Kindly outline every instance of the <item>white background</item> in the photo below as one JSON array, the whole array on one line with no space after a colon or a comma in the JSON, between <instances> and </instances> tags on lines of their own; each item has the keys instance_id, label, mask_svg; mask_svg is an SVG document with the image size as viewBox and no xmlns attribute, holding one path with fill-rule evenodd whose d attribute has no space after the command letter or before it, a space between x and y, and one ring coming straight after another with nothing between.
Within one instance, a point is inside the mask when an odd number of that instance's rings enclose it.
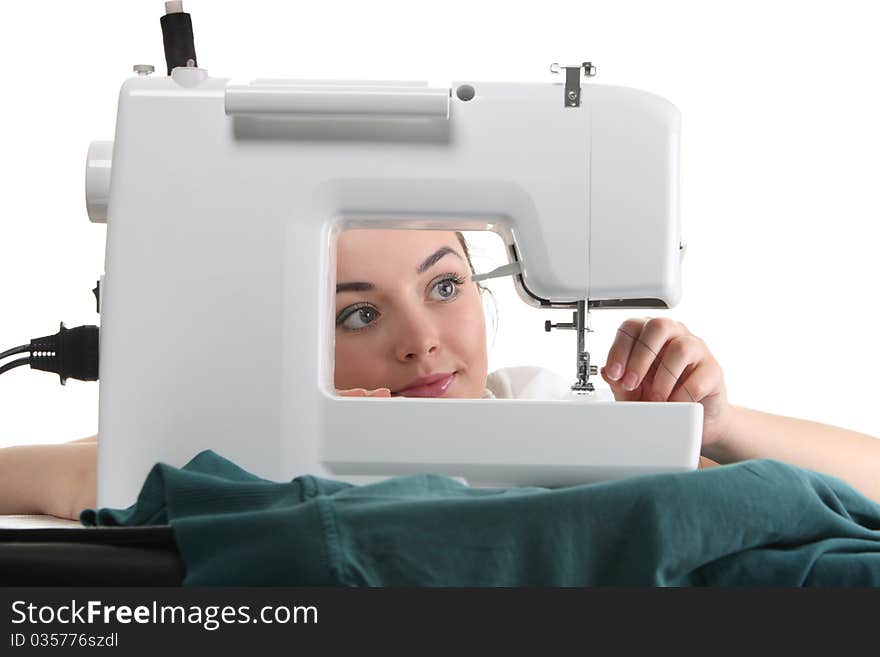
<instances>
[{"instance_id":1,"label":"white background","mask_svg":"<svg viewBox=\"0 0 880 657\"><path fill-rule=\"evenodd\" d=\"M880 124L878 10L872 2L568 2L320 2L186 0L183 8L193 15L197 60L212 76L245 79L264 77L409 79L445 86L454 80L560 81L549 73L549 63L594 62L599 75L588 83L637 87L666 97L682 111L681 200L684 239L688 242L682 304L669 311L651 311L647 316L671 315L705 340L722 366L731 403L842 426L880 436L875 377L878 320L876 254L880 222ZM70 326L99 323L91 290L103 269L106 226L88 222L83 197L85 155L90 141L113 139L118 89L135 63L150 63L166 74L159 19L164 10L161 0L59 2L4 3L0 60L4 65L0 111L0 222L0 351ZM62 388L57 376L24 368L0 375L0 445L67 441L97 432L98 384L71 380ZM568 376L574 372L574 332L543 333L543 320L571 321L568 311L545 312L524 306L505 279L493 283L501 323L489 367L542 364ZM632 311L593 311L590 348L595 364L603 364L617 327ZM475 246L475 264L481 272L497 264L500 253Z\"/></svg>"}]
</instances>

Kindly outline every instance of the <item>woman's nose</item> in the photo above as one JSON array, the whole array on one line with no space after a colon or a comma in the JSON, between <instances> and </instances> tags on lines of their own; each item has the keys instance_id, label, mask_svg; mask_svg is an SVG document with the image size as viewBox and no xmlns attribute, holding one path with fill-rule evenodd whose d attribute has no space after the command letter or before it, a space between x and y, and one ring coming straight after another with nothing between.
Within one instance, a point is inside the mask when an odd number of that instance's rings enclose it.
<instances>
[{"instance_id":1,"label":"woman's nose","mask_svg":"<svg viewBox=\"0 0 880 657\"><path fill-rule=\"evenodd\" d=\"M403 361L408 361L414 358L421 358L435 350L439 344L439 335L436 324L429 311L424 309L407 309L401 312L401 319L397 341L395 348L398 358Z\"/></svg>"}]
</instances>

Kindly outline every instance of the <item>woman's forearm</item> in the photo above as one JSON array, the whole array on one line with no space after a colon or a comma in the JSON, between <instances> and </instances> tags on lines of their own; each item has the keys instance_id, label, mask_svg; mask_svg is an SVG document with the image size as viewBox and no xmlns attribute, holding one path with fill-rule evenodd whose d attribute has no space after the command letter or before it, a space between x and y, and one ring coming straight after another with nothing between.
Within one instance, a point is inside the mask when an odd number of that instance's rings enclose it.
<instances>
[{"instance_id":1,"label":"woman's forearm","mask_svg":"<svg viewBox=\"0 0 880 657\"><path fill-rule=\"evenodd\" d=\"M67 443L97 443L97 434L95 435L70 441Z\"/></svg>"},{"instance_id":2,"label":"woman's forearm","mask_svg":"<svg viewBox=\"0 0 880 657\"><path fill-rule=\"evenodd\" d=\"M46 514L64 518L77 519L81 509L94 507L96 495L96 467L97 447L95 442L75 442L52 445L28 445L0 448L0 514Z\"/></svg>"},{"instance_id":3,"label":"woman's forearm","mask_svg":"<svg viewBox=\"0 0 880 657\"><path fill-rule=\"evenodd\" d=\"M869 498L880 503L880 439L842 428L801 419L771 414L731 405L731 420L727 433L717 445L707 447L703 453L720 463L729 463L746 459L769 458L834 476L844 480Z\"/></svg>"}]
</instances>

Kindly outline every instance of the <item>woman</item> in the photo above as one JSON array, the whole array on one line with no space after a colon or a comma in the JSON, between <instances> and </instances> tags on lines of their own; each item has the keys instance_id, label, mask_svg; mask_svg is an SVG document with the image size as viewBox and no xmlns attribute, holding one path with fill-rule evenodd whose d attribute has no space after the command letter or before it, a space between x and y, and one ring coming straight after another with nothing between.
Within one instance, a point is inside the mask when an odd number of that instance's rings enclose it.
<instances>
[{"instance_id":1,"label":"woman","mask_svg":"<svg viewBox=\"0 0 880 657\"><path fill-rule=\"evenodd\" d=\"M489 374L481 286L468 278L474 273L466 243L459 232L399 230L351 230L340 234L337 244L335 386L339 394L348 396L478 398L489 397L556 397L567 391L568 381L539 367L505 368ZM623 321L601 373L617 401L696 402L704 406L702 454L720 464L754 458L771 458L842 478L872 500L880 502L880 440L840 428L729 405L721 368L701 339L691 334L684 325L667 318L642 318ZM41 513L76 519L82 509L95 507L96 440L94 436L60 445L18 446L0 449L0 514Z\"/></svg>"}]
</instances>

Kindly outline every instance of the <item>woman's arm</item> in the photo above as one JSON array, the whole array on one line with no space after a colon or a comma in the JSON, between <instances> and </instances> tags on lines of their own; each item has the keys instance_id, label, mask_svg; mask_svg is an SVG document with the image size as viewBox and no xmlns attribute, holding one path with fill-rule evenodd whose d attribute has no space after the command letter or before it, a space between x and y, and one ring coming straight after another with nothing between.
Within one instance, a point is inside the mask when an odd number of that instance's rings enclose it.
<instances>
[{"instance_id":1,"label":"woman's arm","mask_svg":"<svg viewBox=\"0 0 880 657\"><path fill-rule=\"evenodd\" d=\"M0 448L0 514L45 514L78 520L80 511L86 508L94 508L96 497L96 442L86 440L52 445L29 445Z\"/></svg>"},{"instance_id":2,"label":"woman's arm","mask_svg":"<svg viewBox=\"0 0 880 657\"><path fill-rule=\"evenodd\" d=\"M777 415L732 405L727 429L717 442L705 447L703 453L720 463L760 458L769 458L828 474L844 480L868 497L880 504L880 439L838 427L795 418Z\"/></svg>"},{"instance_id":3,"label":"woman's arm","mask_svg":"<svg viewBox=\"0 0 880 657\"><path fill-rule=\"evenodd\" d=\"M97 442L97 434L95 435L84 438L71 441L65 444L80 443L84 443L88 442L95 443Z\"/></svg>"}]
</instances>

